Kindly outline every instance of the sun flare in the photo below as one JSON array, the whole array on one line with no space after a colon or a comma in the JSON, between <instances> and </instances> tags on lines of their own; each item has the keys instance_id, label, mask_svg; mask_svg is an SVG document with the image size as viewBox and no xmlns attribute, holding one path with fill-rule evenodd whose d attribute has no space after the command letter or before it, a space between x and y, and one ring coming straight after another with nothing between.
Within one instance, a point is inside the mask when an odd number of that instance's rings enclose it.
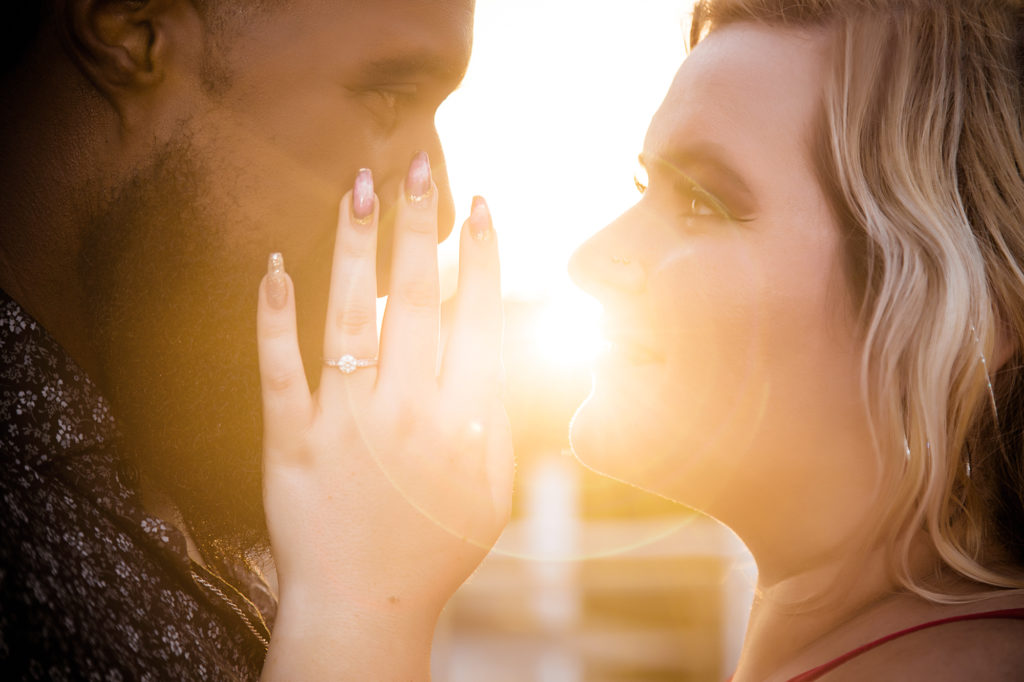
<instances>
[{"instance_id":1,"label":"sun flare","mask_svg":"<svg viewBox=\"0 0 1024 682\"><path fill-rule=\"evenodd\" d=\"M536 356L549 363L562 367L589 365L607 345L607 341L601 336L601 322L602 308L597 302L578 291L569 289L548 301L540 311L534 323L532 339Z\"/></svg>"}]
</instances>

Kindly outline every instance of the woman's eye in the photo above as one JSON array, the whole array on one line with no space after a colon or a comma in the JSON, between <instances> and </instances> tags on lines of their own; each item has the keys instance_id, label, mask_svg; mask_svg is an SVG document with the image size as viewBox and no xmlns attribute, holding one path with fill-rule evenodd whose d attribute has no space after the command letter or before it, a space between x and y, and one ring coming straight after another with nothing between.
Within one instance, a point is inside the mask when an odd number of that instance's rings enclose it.
<instances>
[{"instance_id":1,"label":"woman's eye","mask_svg":"<svg viewBox=\"0 0 1024 682\"><path fill-rule=\"evenodd\" d=\"M734 219L732 215L718 199L699 186L692 184L681 189L688 210L687 217L715 217L730 220Z\"/></svg>"},{"instance_id":2,"label":"woman's eye","mask_svg":"<svg viewBox=\"0 0 1024 682\"><path fill-rule=\"evenodd\" d=\"M700 185L694 180L677 169L671 169L665 189L669 190L668 194L658 192L662 198L658 201L670 201L675 210L681 210L679 217L687 219L702 218L712 218L730 221L737 220L721 200ZM639 158L639 164L633 176L634 185L641 195L647 194L649 186L647 166L642 154Z\"/></svg>"},{"instance_id":3,"label":"woman's eye","mask_svg":"<svg viewBox=\"0 0 1024 682\"><path fill-rule=\"evenodd\" d=\"M705 201L698 197L691 197L689 205L689 214L696 216L720 216L721 214L719 210L711 206Z\"/></svg>"}]
</instances>

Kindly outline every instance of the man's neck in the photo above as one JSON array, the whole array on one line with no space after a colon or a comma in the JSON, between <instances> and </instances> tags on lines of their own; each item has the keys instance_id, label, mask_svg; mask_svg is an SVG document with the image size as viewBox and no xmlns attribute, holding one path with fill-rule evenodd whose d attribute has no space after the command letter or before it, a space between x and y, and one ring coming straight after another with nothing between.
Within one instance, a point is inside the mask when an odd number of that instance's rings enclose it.
<instances>
[{"instance_id":1,"label":"man's neck","mask_svg":"<svg viewBox=\"0 0 1024 682\"><path fill-rule=\"evenodd\" d=\"M55 275L50 277L25 277L21 273L32 272L32 259L21 256L18 249L10 249L8 243L0 244L0 287L45 329L84 370L90 376L95 378L98 367L92 346L85 331L89 327L84 312L86 308L81 288L70 274ZM73 270L73 264L65 263L61 269Z\"/></svg>"},{"instance_id":2,"label":"man's neck","mask_svg":"<svg viewBox=\"0 0 1024 682\"><path fill-rule=\"evenodd\" d=\"M139 484L140 497L143 508L151 515L173 526L184 536L189 557L200 566L208 567L199 548L182 516L178 507L169 496L145 476L141 476Z\"/></svg>"},{"instance_id":3,"label":"man's neck","mask_svg":"<svg viewBox=\"0 0 1024 682\"><path fill-rule=\"evenodd\" d=\"M119 116L112 106L65 56L55 37L43 37L29 55L0 81L0 237L0 286L47 330L90 375L95 376L96 359L90 344L79 256L90 215L120 181L129 164L122 158L124 149Z\"/></svg>"}]
</instances>

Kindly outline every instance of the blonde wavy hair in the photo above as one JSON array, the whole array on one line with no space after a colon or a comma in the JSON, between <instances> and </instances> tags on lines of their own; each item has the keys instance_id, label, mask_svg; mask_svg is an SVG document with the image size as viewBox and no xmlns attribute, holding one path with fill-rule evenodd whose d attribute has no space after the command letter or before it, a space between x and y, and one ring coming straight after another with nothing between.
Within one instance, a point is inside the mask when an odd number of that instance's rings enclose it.
<instances>
[{"instance_id":1,"label":"blonde wavy hair","mask_svg":"<svg viewBox=\"0 0 1024 682\"><path fill-rule=\"evenodd\" d=\"M846 275L857 306L863 339L862 380L870 410L885 482L872 540L890 543L892 576L907 589L940 603L971 600L1024 587L1024 269L1024 7L1021 2L972 0L702 0L696 4L690 37L691 48L718 27L738 22L832 31L834 52L813 143L819 177L844 236ZM915 575L911 566L912 546L923 530L943 564L932 577ZM938 576L952 570L978 585L970 594L943 592Z\"/></svg>"}]
</instances>

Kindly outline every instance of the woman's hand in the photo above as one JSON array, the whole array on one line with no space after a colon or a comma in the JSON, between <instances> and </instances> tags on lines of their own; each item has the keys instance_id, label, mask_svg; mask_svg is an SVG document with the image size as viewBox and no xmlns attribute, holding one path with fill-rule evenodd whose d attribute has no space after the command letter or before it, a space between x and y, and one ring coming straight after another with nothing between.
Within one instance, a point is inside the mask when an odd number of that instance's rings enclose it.
<instances>
[{"instance_id":1,"label":"woman's hand","mask_svg":"<svg viewBox=\"0 0 1024 682\"><path fill-rule=\"evenodd\" d=\"M293 287L277 256L259 291L258 334L264 422L264 495L267 520L279 581L281 602L264 676L292 679L426 679L433 628L442 606L493 545L509 515L513 466L509 427L500 399L500 342L502 322L497 245L486 204L478 198L461 234L459 291L453 326L438 374L439 294L437 263L437 196L425 153L414 159L397 205L391 287L379 347L379 364L346 373L324 364L318 391L310 395L297 343ZM340 207L324 342L324 359L377 357L375 260L379 209L369 171L362 171Z\"/></svg>"}]
</instances>

